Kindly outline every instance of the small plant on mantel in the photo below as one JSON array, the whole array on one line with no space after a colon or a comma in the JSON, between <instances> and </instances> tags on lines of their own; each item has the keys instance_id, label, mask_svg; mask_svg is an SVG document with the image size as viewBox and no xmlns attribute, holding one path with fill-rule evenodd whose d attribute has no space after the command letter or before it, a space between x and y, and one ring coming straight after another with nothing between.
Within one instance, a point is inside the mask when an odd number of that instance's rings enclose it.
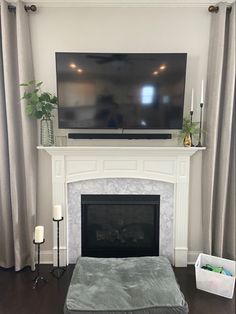
<instances>
[{"instance_id":1,"label":"small plant on mantel","mask_svg":"<svg viewBox=\"0 0 236 314\"><path fill-rule=\"evenodd\" d=\"M192 136L199 134L199 123L197 122L191 122L191 119L187 117L184 117L183 119L183 123L182 128L179 132L179 139L183 140L183 143L185 147L191 147L192 145Z\"/></svg>"},{"instance_id":2,"label":"small plant on mantel","mask_svg":"<svg viewBox=\"0 0 236 314\"><path fill-rule=\"evenodd\" d=\"M53 116L52 111L57 108L58 100L56 96L51 94L52 93L42 91L41 88L43 82L37 82L33 80L26 83L20 84L20 86L26 87L30 90L25 91L22 99L26 101L26 114L32 117L40 120L40 137L41 145L46 146L50 146L54 144L53 125L52 118Z\"/></svg>"},{"instance_id":3,"label":"small plant on mantel","mask_svg":"<svg viewBox=\"0 0 236 314\"><path fill-rule=\"evenodd\" d=\"M41 86L44 82L38 82L38 83L33 80L27 83L20 84L20 86L22 86L27 87L31 89L31 91L25 91L24 96L21 98L26 100L26 112L28 115L37 119L51 119L52 115L52 110L57 108L57 97L53 95L48 92L44 92L41 90Z\"/></svg>"}]
</instances>

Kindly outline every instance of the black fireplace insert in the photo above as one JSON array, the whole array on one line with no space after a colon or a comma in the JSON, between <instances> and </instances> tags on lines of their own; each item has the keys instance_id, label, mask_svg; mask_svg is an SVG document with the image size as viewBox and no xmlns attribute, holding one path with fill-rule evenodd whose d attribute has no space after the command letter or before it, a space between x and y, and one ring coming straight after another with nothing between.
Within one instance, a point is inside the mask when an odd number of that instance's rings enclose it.
<instances>
[{"instance_id":1,"label":"black fireplace insert","mask_svg":"<svg viewBox=\"0 0 236 314\"><path fill-rule=\"evenodd\" d=\"M146 256L159 256L159 228L160 206L160 195L116 195L107 194L105 195L81 195L82 217L82 256L101 257L123 257Z\"/></svg>"}]
</instances>

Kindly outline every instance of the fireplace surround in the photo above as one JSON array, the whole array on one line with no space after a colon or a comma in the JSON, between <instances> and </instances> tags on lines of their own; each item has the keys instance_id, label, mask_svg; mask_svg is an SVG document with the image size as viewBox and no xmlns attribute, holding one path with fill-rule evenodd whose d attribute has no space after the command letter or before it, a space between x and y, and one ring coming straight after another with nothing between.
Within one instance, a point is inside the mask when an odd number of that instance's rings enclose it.
<instances>
[{"instance_id":1,"label":"fireplace surround","mask_svg":"<svg viewBox=\"0 0 236 314\"><path fill-rule=\"evenodd\" d=\"M154 143L147 146L84 146L50 147L38 147L51 155L52 159L52 178L53 204L61 204L63 208L63 213L64 219L61 225L60 241L61 245L60 249L62 258L61 265L65 265L69 263L68 234L68 192L67 188L70 183L82 182L86 180L109 179L121 178L144 179L168 183L172 183L174 187L174 210L173 217L174 221L173 232L173 265L179 267L183 267L187 266L188 243L188 225L189 191L190 158L194 153L206 149L203 147L193 147L189 148L179 147L156 147ZM54 265L56 262L56 231L54 228L53 233L53 240L54 242L53 251Z\"/></svg>"},{"instance_id":2,"label":"fireplace surround","mask_svg":"<svg viewBox=\"0 0 236 314\"><path fill-rule=\"evenodd\" d=\"M106 196L110 194L118 196L121 195L137 195L144 196L149 195L153 197L160 195L159 227L159 254L165 256L173 263L174 258L173 254L174 242L174 184L160 181L136 178L101 178L103 179L81 180L83 181L72 182L67 185L67 199L68 201L67 212L68 256L68 263L75 263L78 257L82 255L82 232L81 234L82 211L81 200L83 195L93 194L94 195L98 194Z\"/></svg>"}]
</instances>

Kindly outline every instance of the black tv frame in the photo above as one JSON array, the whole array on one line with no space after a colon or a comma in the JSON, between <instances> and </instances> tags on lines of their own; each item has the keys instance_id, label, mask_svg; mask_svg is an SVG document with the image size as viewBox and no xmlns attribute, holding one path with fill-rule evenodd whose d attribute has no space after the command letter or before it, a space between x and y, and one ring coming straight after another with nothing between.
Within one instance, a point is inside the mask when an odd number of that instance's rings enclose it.
<instances>
[{"instance_id":1,"label":"black tv frame","mask_svg":"<svg viewBox=\"0 0 236 314\"><path fill-rule=\"evenodd\" d=\"M57 54L102 54L106 53L115 54L141 54L146 55L144 54L153 55L159 54L174 55L184 55L186 56L185 65L185 72L186 74L187 62L187 53L166 53L160 52L156 53L138 52L65 52L61 51L63 52L55 52L55 60ZM105 128L104 127L98 128L76 127L72 127L64 128L66 127L61 127L60 123L59 114L58 115L58 128L68 130L72 129L79 130L118 130L121 128L111 128L113 127ZM147 131L156 130L160 130L160 128L140 128L136 129L132 128L124 128L123 130L140 130L144 131L142 134L144 135L143 139L147 139L151 137L155 138L156 139L161 139L159 134L153 134L145 133L146 130ZM83 135L78 133L70 133L71 135L67 137L70 138L75 138L79 139L84 138L88 139L89 138L95 138L96 136L95 137L91 137L91 136L88 132L87 134L83 133ZM132 140L133 139L138 139L142 138L141 134L133 134ZM123 134L117 134L117 138L124 139L125 137L129 135ZM183 95L185 95L186 80L186 76L185 74L184 84L184 88ZM180 130L175 128L170 128L168 129L162 129L168 131ZM56 75L57 94L58 96L58 75ZM163 139L167 139L171 138L171 134L169 134ZM57 61L56 64L56 73L58 73L57 66ZM184 113L184 102L183 104L183 115ZM100 135L104 136L105 135L100 133L99 135ZM57 110L60 110L59 106ZM99 137L100 139L105 137ZM115 138L113 137L109 137L113 139ZM81 135L83 137L78 137ZM131 139L131 137L128 138ZM113 135L112 133L111 136Z\"/></svg>"}]
</instances>

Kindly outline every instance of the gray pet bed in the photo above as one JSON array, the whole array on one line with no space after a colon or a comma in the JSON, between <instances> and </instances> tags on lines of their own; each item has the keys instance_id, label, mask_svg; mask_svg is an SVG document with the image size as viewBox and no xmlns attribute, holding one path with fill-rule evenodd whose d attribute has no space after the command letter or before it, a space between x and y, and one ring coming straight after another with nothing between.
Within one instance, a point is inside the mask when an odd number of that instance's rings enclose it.
<instances>
[{"instance_id":1,"label":"gray pet bed","mask_svg":"<svg viewBox=\"0 0 236 314\"><path fill-rule=\"evenodd\" d=\"M65 303L64 314L88 314L92 313L113 314L170 314L188 313L188 307L176 281L174 273L168 259L161 257L114 258L98 258L80 257L75 267Z\"/></svg>"}]
</instances>

